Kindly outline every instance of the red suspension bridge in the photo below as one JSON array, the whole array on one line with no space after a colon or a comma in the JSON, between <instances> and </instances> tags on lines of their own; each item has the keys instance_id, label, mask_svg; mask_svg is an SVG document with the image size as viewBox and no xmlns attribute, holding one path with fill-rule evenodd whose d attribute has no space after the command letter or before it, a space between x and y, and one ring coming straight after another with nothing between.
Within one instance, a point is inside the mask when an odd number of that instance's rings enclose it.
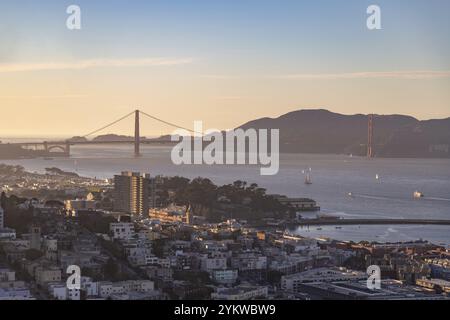
<instances>
[{"instance_id":1,"label":"red suspension bridge","mask_svg":"<svg viewBox=\"0 0 450 320\"><path fill-rule=\"evenodd\" d=\"M194 134L193 130L183 127L156 117L139 110L135 110L116 120L102 127L82 136L62 141L25 142L10 143L10 145L15 145L29 149L39 151L46 156L70 156L70 150L72 145L103 144L134 144L134 155L139 158L140 154L140 144L153 144L162 145L166 144L171 145L177 143L171 141L170 138L163 137L151 139L143 139L140 135L140 115L143 115L153 120L177 129L183 129ZM134 138L126 139L116 139L88 140L86 139L132 116L133 114L135 120L134 133Z\"/></svg>"}]
</instances>

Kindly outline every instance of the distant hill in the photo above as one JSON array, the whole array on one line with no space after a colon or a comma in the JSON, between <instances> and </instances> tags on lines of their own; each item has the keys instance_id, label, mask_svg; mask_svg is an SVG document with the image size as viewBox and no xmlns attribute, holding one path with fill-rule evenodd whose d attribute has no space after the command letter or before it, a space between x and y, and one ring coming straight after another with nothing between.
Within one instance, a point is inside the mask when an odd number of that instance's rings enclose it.
<instances>
[{"instance_id":1,"label":"distant hill","mask_svg":"<svg viewBox=\"0 0 450 320\"><path fill-rule=\"evenodd\" d=\"M85 142L89 140L85 137L77 136L75 136L69 139L67 139L67 142L74 142L72 143L81 142Z\"/></svg>"},{"instance_id":2,"label":"distant hill","mask_svg":"<svg viewBox=\"0 0 450 320\"><path fill-rule=\"evenodd\" d=\"M94 138L93 141L103 142L112 141L134 141L134 137L130 136L121 135L113 134L106 134L104 135L100 135Z\"/></svg>"},{"instance_id":3,"label":"distant hill","mask_svg":"<svg viewBox=\"0 0 450 320\"><path fill-rule=\"evenodd\" d=\"M134 136L130 136L113 134L103 134L105 135L100 135L93 138L92 141L99 142L125 142L123 141L129 142L133 142L134 140ZM140 137L141 142L142 141L163 140L171 141L171 135L164 135L159 137L154 138ZM66 141L75 143L80 142L85 142L90 141L85 137L75 136L69 139Z\"/></svg>"},{"instance_id":4,"label":"distant hill","mask_svg":"<svg viewBox=\"0 0 450 320\"><path fill-rule=\"evenodd\" d=\"M251 121L241 126L242 129L254 128L259 129L280 129L280 151L288 153L325 153L344 154L365 155L367 146L368 116L360 114L352 115L345 115L331 112L327 110L319 109L317 110L301 110L288 113L277 118L263 118ZM439 120L420 121L410 116L398 115L375 115L374 122L374 147L375 157L421 157L450 158L450 118Z\"/></svg>"}]
</instances>

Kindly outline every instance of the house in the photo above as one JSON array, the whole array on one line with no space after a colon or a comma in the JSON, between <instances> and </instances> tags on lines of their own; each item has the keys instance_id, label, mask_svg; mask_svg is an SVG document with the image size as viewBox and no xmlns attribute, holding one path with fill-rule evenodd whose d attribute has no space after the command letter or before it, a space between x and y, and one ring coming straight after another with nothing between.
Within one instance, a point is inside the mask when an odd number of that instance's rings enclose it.
<instances>
[{"instance_id":1,"label":"house","mask_svg":"<svg viewBox=\"0 0 450 320\"><path fill-rule=\"evenodd\" d=\"M115 223L111 223L110 226L110 232L112 233L113 239L118 240L125 240L130 239L134 236L135 232L134 225L133 223L123 222L119 222Z\"/></svg>"},{"instance_id":2,"label":"house","mask_svg":"<svg viewBox=\"0 0 450 320\"><path fill-rule=\"evenodd\" d=\"M45 266L39 265L35 270L35 279L38 284L43 285L44 285L51 282L59 282L61 281L62 273L60 268L55 266Z\"/></svg>"},{"instance_id":3,"label":"house","mask_svg":"<svg viewBox=\"0 0 450 320\"><path fill-rule=\"evenodd\" d=\"M232 285L237 282L238 276L238 270L234 269L227 269L225 270L213 270L211 273L211 279L217 283L224 285Z\"/></svg>"},{"instance_id":4,"label":"house","mask_svg":"<svg viewBox=\"0 0 450 320\"><path fill-rule=\"evenodd\" d=\"M247 286L243 285L232 288L218 288L217 291L211 294L211 298L215 300L250 300L258 298L259 299L268 298L268 288L264 286L260 287Z\"/></svg>"},{"instance_id":5,"label":"house","mask_svg":"<svg viewBox=\"0 0 450 320\"><path fill-rule=\"evenodd\" d=\"M66 284L64 283L51 283L49 284L48 285L48 291L51 297L52 296L54 299L59 300L80 300L80 290L76 289L68 289Z\"/></svg>"}]
</instances>

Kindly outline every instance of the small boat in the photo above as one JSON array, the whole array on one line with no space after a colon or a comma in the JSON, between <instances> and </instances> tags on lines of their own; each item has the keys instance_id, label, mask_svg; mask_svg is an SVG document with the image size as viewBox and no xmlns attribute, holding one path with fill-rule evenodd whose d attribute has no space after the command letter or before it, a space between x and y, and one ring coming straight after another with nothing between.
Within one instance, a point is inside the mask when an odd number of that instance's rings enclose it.
<instances>
[{"instance_id":1,"label":"small boat","mask_svg":"<svg viewBox=\"0 0 450 320\"><path fill-rule=\"evenodd\" d=\"M349 192L348 195L349 197L353 197L353 193L351 192Z\"/></svg>"},{"instance_id":2,"label":"small boat","mask_svg":"<svg viewBox=\"0 0 450 320\"><path fill-rule=\"evenodd\" d=\"M415 191L413 195L415 199L419 199L424 197L424 194L418 191Z\"/></svg>"},{"instance_id":3,"label":"small boat","mask_svg":"<svg viewBox=\"0 0 450 320\"><path fill-rule=\"evenodd\" d=\"M376 180L379 180L380 179L379 174L376 174L376 178L375 176Z\"/></svg>"}]
</instances>

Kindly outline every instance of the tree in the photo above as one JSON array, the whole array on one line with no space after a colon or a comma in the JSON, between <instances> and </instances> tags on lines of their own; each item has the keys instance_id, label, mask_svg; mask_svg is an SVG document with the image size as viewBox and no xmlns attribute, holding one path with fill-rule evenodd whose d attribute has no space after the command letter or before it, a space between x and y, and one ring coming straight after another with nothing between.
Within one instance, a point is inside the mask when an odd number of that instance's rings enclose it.
<instances>
[{"instance_id":1,"label":"tree","mask_svg":"<svg viewBox=\"0 0 450 320\"><path fill-rule=\"evenodd\" d=\"M343 266L350 269L361 270L365 270L366 268L366 262L363 256L352 256L348 258L343 262Z\"/></svg>"},{"instance_id":2,"label":"tree","mask_svg":"<svg viewBox=\"0 0 450 320\"><path fill-rule=\"evenodd\" d=\"M278 271L270 270L267 274L267 280L271 285L275 285L280 283L283 273L282 273Z\"/></svg>"},{"instance_id":3,"label":"tree","mask_svg":"<svg viewBox=\"0 0 450 320\"><path fill-rule=\"evenodd\" d=\"M104 278L109 279L114 280L118 275L119 271L119 267L117 263L111 258L109 258L107 262L103 267Z\"/></svg>"},{"instance_id":4,"label":"tree","mask_svg":"<svg viewBox=\"0 0 450 320\"><path fill-rule=\"evenodd\" d=\"M155 255L160 258L163 258L164 256L164 249L166 241L163 239L157 239L153 241L152 242L152 250Z\"/></svg>"},{"instance_id":5,"label":"tree","mask_svg":"<svg viewBox=\"0 0 450 320\"><path fill-rule=\"evenodd\" d=\"M184 198L189 201L186 205L191 204L197 204L202 205L209 208L212 208L216 201L217 197L217 189L216 185L211 182L211 180L202 178L196 178L190 183L184 191Z\"/></svg>"},{"instance_id":6,"label":"tree","mask_svg":"<svg viewBox=\"0 0 450 320\"><path fill-rule=\"evenodd\" d=\"M39 251L41 250L33 249L29 249L25 251L25 255L26 259L32 261L36 260L41 257L43 256L43 252Z\"/></svg>"},{"instance_id":7,"label":"tree","mask_svg":"<svg viewBox=\"0 0 450 320\"><path fill-rule=\"evenodd\" d=\"M2 192L1 195L0 202L0 206L3 208L5 208L7 199L5 192Z\"/></svg>"}]
</instances>

